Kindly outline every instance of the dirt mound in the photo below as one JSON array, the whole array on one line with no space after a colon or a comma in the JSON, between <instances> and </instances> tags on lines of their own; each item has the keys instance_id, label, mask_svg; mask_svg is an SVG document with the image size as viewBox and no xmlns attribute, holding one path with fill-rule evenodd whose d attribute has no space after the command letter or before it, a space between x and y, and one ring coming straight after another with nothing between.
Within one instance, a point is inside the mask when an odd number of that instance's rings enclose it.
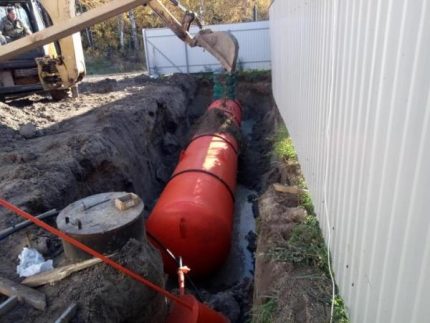
<instances>
[{"instance_id":1,"label":"dirt mound","mask_svg":"<svg viewBox=\"0 0 430 323\"><path fill-rule=\"evenodd\" d=\"M83 96L77 101L45 104L46 114L57 116L50 119L63 120L53 126L44 127L53 122L40 115L40 102L22 109L9 106L1 106L2 139L4 133L9 137L17 138L0 147L0 191L5 198L36 213L53 207L60 208L81 197L111 190L126 190L135 192L141 196L147 204L151 204L169 177L182 144L181 141L188 129L187 106L190 98L178 87L149 85L132 92L115 94L115 98L105 105L103 96L99 97L99 102L95 103L94 94ZM26 140L17 131L21 123L33 122L41 131L37 138ZM68 104L78 109L79 113L57 115L57 111ZM12 217L0 216L0 226L13 222ZM90 107L80 107L80 101L93 104L91 111L86 111Z\"/></svg>"},{"instance_id":2,"label":"dirt mound","mask_svg":"<svg viewBox=\"0 0 430 323\"><path fill-rule=\"evenodd\" d=\"M12 101L0 105L0 196L34 214L41 213L53 208L60 210L72 202L87 196L108 191L125 191L134 192L141 196L147 207L151 208L174 168L185 137L189 130L188 107L197 88L195 78L183 75L176 77L177 86L168 82L162 83L127 80L110 93L83 93L78 99L70 99L63 102L52 102L39 95ZM28 230L16 233L1 242L0 255L0 275L17 281L16 272L17 256L26 244L43 245L45 256L57 260L56 256L61 252L61 245L56 238L38 228L32 227ZM18 217L0 209L0 230L21 221ZM48 312L53 307L55 314L65 310L63 300L54 296L48 304ZM19 131L22 126L29 123L36 127L35 138L25 139ZM33 321L41 313L25 312L27 316L12 321ZM72 300L80 298L77 288L70 296ZM92 318L103 313L87 313ZM94 276L85 281L102 279ZM19 306L18 315L22 307L27 312L27 306ZM141 305L144 300L139 300L136 295L136 301ZM111 287L99 285L100 290ZM71 284L63 290L73 289Z\"/></svg>"},{"instance_id":3,"label":"dirt mound","mask_svg":"<svg viewBox=\"0 0 430 323\"><path fill-rule=\"evenodd\" d=\"M47 297L49 306L46 311L40 312L29 306L22 306L17 310L2 318L7 322L23 322L30 318L32 322L41 323L53 321L60 316L71 303L77 303L78 310L74 318L75 322L150 322L156 323L163 322L167 312L164 297L130 278L125 276L114 269L104 264L99 264L57 283L53 286L48 285L40 289ZM163 269L161 257L157 251L145 241L130 240L112 259L141 275L157 285L164 286Z\"/></svg>"}]
</instances>

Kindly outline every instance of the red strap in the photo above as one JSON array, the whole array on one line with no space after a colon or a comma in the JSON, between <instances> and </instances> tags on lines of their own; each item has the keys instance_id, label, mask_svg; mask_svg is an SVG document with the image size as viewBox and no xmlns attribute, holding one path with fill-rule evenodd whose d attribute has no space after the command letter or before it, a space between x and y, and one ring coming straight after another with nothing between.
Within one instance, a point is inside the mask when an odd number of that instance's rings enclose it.
<instances>
[{"instance_id":1,"label":"red strap","mask_svg":"<svg viewBox=\"0 0 430 323\"><path fill-rule=\"evenodd\" d=\"M0 205L6 208L20 216L30 221L53 234L85 252L101 260L108 265L121 272L158 293L191 310L193 309L191 305L160 287L147 280L138 274L126 268L114 261L84 244L53 227L40 220L3 199L0 199Z\"/></svg>"}]
</instances>

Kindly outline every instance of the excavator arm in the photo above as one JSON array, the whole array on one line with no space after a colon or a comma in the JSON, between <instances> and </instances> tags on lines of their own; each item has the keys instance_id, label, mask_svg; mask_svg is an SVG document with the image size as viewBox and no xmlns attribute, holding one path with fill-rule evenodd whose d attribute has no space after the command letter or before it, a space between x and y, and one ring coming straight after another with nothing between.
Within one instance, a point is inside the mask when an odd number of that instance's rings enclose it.
<instances>
[{"instance_id":1,"label":"excavator arm","mask_svg":"<svg viewBox=\"0 0 430 323\"><path fill-rule=\"evenodd\" d=\"M188 30L192 20L196 19L195 14L186 11L181 23L159 0L115 0L94 9L88 11L79 16L75 16L74 7L74 1L66 0L40 0L42 4L48 12L53 18L53 25L43 30L10 43L6 45L0 46L0 62L4 61L31 50L56 41L60 41L60 45L62 49L62 56L56 64L59 66L67 64L66 56L68 56L69 64L79 64L76 60L76 55L70 54L75 40L72 35L80 31L93 25L142 5L150 7L178 37L192 47L198 46L204 48L218 60L226 70L230 72L235 70L238 52L238 45L236 40L230 33L224 32L213 32L208 29L203 29L194 37L190 34ZM175 4L180 6L176 0L170 0ZM74 77L68 79L71 81ZM201 27L201 23L197 24Z\"/></svg>"},{"instance_id":2,"label":"excavator arm","mask_svg":"<svg viewBox=\"0 0 430 323\"><path fill-rule=\"evenodd\" d=\"M151 8L178 37L192 47L198 46L203 48L215 57L227 71L231 72L231 71L235 70L239 46L236 39L229 33L225 32L213 32L208 29L202 29L202 25L195 13L188 11L184 8L175 0L171 0L172 3L181 8L184 12L184 16L181 24L159 0L149 0L148 4ZM190 35L189 30L191 23L195 20L200 29L199 33L194 38Z\"/></svg>"}]
</instances>

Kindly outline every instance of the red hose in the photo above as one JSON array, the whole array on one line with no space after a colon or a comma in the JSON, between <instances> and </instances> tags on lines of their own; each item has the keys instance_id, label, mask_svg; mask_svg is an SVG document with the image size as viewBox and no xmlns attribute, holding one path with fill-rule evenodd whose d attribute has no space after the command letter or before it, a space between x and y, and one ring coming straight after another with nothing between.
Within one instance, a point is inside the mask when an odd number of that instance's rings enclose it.
<instances>
[{"instance_id":1,"label":"red hose","mask_svg":"<svg viewBox=\"0 0 430 323\"><path fill-rule=\"evenodd\" d=\"M185 307L190 310L194 310L192 306L178 297L172 294L160 287L147 280L138 274L126 268L100 253L51 226L40 220L3 199L0 199L0 205L6 208L20 216L32 222L36 225L46 230L56 236L64 240L85 252L101 260L108 265L130 277L140 283L150 288L156 292Z\"/></svg>"}]
</instances>

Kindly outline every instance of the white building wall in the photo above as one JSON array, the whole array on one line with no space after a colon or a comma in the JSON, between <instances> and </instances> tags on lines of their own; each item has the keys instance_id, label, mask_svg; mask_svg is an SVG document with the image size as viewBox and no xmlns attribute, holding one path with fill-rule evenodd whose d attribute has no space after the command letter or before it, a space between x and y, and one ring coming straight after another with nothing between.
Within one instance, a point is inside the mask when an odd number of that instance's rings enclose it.
<instances>
[{"instance_id":1,"label":"white building wall","mask_svg":"<svg viewBox=\"0 0 430 323\"><path fill-rule=\"evenodd\" d=\"M430 125L430 1L424 0L275 0L271 8L272 65L275 99L294 141L315 205L325 237L330 244L337 283L350 311L352 322L430 322Z\"/></svg>"},{"instance_id":2,"label":"white building wall","mask_svg":"<svg viewBox=\"0 0 430 323\"><path fill-rule=\"evenodd\" d=\"M191 48L183 42L168 28L161 28L159 29L144 29L143 32L146 56L147 67L150 74L190 73L216 71L221 69L221 66L215 58L201 48ZM204 26L214 31L230 31L237 39L240 47L238 59L239 68L246 70L270 70L271 63L269 21L261 21L257 22ZM198 32L198 28L193 26L189 32L193 35Z\"/></svg>"}]
</instances>

